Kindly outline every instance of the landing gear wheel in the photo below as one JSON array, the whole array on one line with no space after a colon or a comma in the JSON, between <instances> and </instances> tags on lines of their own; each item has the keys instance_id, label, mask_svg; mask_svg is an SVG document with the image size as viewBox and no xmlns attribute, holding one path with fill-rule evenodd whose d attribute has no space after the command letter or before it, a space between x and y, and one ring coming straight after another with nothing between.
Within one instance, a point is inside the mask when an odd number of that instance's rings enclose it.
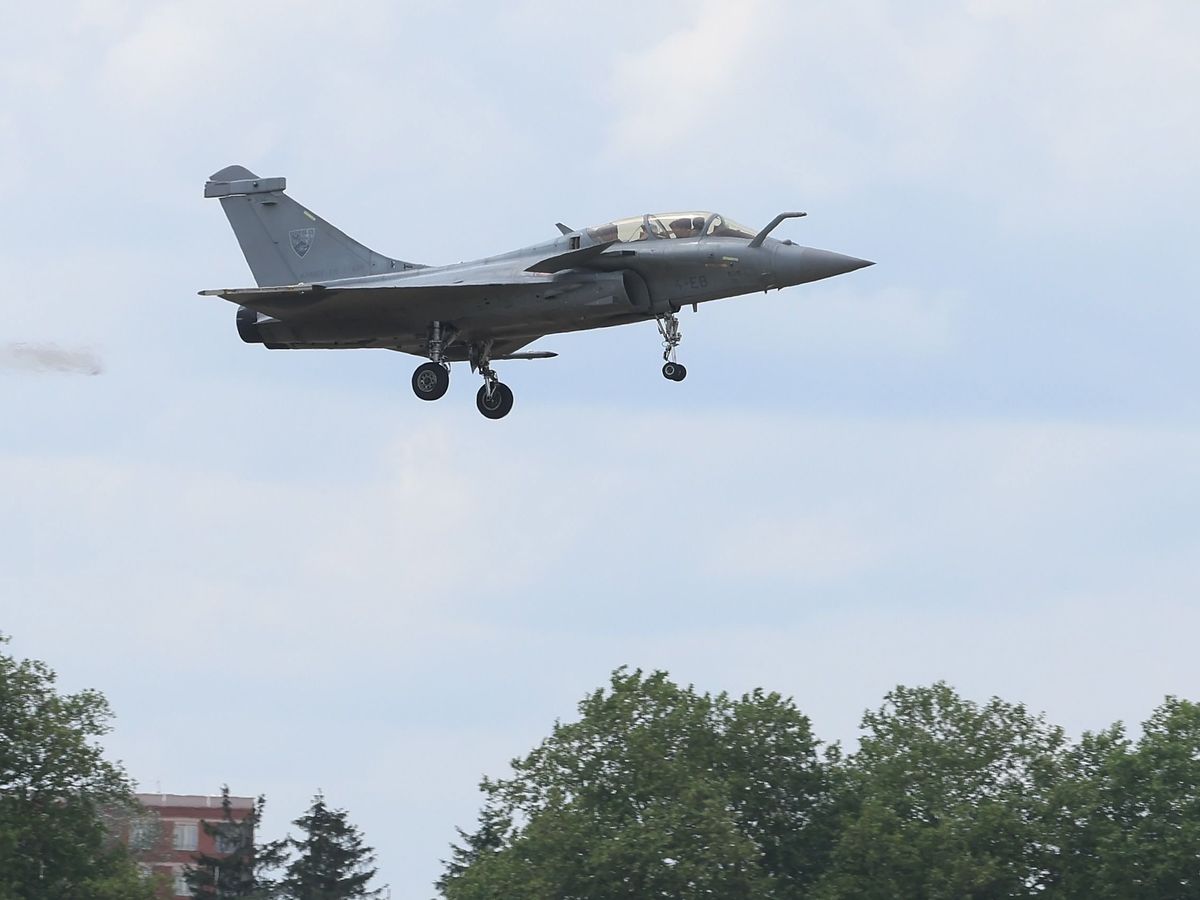
<instances>
[{"instance_id":1,"label":"landing gear wheel","mask_svg":"<svg viewBox=\"0 0 1200 900\"><path fill-rule=\"evenodd\" d=\"M477 407L484 416L490 419L500 419L507 415L513 407L514 397L512 392L504 383L496 382L492 385L490 395L488 385L481 387L477 394Z\"/></svg>"},{"instance_id":2,"label":"landing gear wheel","mask_svg":"<svg viewBox=\"0 0 1200 900\"><path fill-rule=\"evenodd\" d=\"M662 373L667 379L680 382L686 377L687 371L683 365L675 362L666 362L662 368Z\"/></svg>"},{"instance_id":3,"label":"landing gear wheel","mask_svg":"<svg viewBox=\"0 0 1200 900\"><path fill-rule=\"evenodd\" d=\"M412 386L415 394L420 399L430 401L439 399L447 392L449 384L449 370L440 363L429 362L423 364L416 369L412 378Z\"/></svg>"}]
</instances>

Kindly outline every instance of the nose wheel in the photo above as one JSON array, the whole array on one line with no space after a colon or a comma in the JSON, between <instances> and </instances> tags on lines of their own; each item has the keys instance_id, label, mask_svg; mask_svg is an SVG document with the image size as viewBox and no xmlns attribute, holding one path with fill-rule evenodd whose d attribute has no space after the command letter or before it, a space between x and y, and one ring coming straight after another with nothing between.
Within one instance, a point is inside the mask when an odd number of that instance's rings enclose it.
<instances>
[{"instance_id":1,"label":"nose wheel","mask_svg":"<svg viewBox=\"0 0 1200 900\"><path fill-rule=\"evenodd\" d=\"M679 382L686 378L687 371L685 366L676 362L668 362L664 364L661 371L666 379Z\"/></svg>"},{"instance_id":2,"label":"nose wheel","mask_svg":"<svg viewBox=\"0 0 1200 900\"><path fill-rule=\"evenodd\" d=\"M656 317L656 322L663 340L663 354L664 364L662 368L662 375L669 380L680 382L686 377L687 372L686 367L679 363L676 358L678 346L682 340L682 336L677 316L672 313L667 315Z\"/></svg>"}]
</instances>

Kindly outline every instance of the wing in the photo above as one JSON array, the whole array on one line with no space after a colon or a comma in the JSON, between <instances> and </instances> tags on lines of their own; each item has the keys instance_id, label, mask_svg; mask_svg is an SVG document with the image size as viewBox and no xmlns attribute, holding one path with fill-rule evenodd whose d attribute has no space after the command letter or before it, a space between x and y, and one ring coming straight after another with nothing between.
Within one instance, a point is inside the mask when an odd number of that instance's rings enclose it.
<instances>
[{"instance_id":1,"label":"wing","mask_svg":"<svg viewBox=\"0 0 1200 900\"><path fill-rule=\"evenodd\" d=\"M397 345L393 339L363 339L353 340L314 342L292 341L274 346L278 349L386 349L424 357L426 355L418 343ZM544 336L539 334L497 340L492 344L491 360L547 359L557 357L557 353L550 351L536 351L520 352L522 348ZM465 346L453 345L447 349L446 358L451 361L466 361L468 357Z\"/></svg>"},{"instance_id":2,"label":"wing","mask_svg":"<svg viewBox=\"0 0 1200 900\"><path fill-rule=\"evenodd\" d=\"M200 291L201 295L220 297L244 308L252 319L244 323L243 338L277 347L313 348L381 347L422 355L430 321L454 322L459 338L447 345L447 355L467 354L466 341L492 340L493 358L540 358L514 354L544 334L544 325L505 316L504 311L535 295L544 300L581 288L582 282L554 275L596 261L609 246L608 242L538 257L498 258L479 263L420 270L400 277L393 275L255 288L234 288ZM254 312L268 318L254 322Z\"/></svg>"},{"instance_id":3,"label":"wing","mask_svg":"<svg viewBox=\"0 0 1200 900\"><path fill-rule=\"evenodd\" d=\"M615 241L609 241L571 250L541 259L526 268L526 272L545 273L551 273L577 267L585 267L599 259Z\"/></svg>"},{"instance_id":4,"label":"wing","mask_svg":"<svg viewBox=\"0 0 1200 900\"><path fill-rule=\"evenodd\" d=\"M492 340L493 358L541 358L512 355L545 334L530 322L478 322L457 314L478 309L480 302L500 306L535 289L548 297L575 289L575 284L551 284L543 275L536 282L427 284L409 283L374 286L312 285L208 290L200 294L220 297L268 318L247 323L245 332L278 349L329 349L374 348L391 349L422 356L426 354L425 342L430 322L438 319L461 322L459 336L446 347L447 359L468 359L468 341Z\"/></svg>"},{"instance_id":5,"label":"wing","mask_svg":"<svg viewBox=\"0 0 1200 900\"><path fill-rule=\"evenodd\" d=\"M417 320L427 315L426 311L450 300L467 301L495 296L499 297L528 290L529 285L509 283L456 283L452 284L416 284L369 286L315 285L296 285L281 287L220 289L201 291L201 296L216 296L273 317L285 320L310 320L327 315L341 318L387 309L402 315L409 313Z\"/></svg>"}]
</instances>

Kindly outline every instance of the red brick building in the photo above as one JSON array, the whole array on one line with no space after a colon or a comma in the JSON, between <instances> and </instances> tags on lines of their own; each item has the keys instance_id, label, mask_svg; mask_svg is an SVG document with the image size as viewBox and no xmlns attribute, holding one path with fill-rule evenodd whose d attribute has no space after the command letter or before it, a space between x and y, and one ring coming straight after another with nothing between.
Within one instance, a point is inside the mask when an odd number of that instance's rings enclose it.
<instances>
[{"instance_id":1,"label":"red brick building","mask_svg":"<svg viewBox=\"0 0 1200 900\"><path fill-rule=\"evenodd\" d=\"M221 796L157 794L139 793L136 797L147 810L147 816L130 824L128 842L146 871L165 876L167 883L166 898L187 897L191 895L183 876L184 869L194 863L197 852L218 857L232 849L220 846L220 841L204 832L201 821L220 822L224 817ZM254 799L245 797L230 797L233 819L241 821L253 810Z\"/></svg>"}]
</instances>

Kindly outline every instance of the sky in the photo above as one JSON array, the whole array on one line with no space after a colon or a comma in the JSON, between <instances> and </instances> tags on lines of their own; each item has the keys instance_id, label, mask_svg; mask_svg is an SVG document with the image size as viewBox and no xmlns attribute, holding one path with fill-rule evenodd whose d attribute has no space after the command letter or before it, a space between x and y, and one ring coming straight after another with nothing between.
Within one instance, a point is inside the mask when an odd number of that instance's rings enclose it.
<instances>
[{"instance_id":1,"label":"sky","mask_svg":"<svg viewBox=\"0 0 1200 900\"><path fill-rule=\"evenodd\" d=\"M501 776L620 665L664 670L704 691L771 689L794 698L822 739L853 748L860 716L894 686L946 680L969 698L1021 701L1075 735L1122 720L1135 728L1167 694L1200 699L1200 376L1196 206L1200 198L1200 4L1069 0L629 2L314 2L62 0L25 9L22 29L0 29L0 553L0 625L14 654L48 660L65 690L102 689L117 716L105 746L149 792L266 794L265 837L280 837L318 789L363 829L395 898L428 899L457 827L474 824L481 775ZM384 351L270 352L237 339L233 305L196 291L253 283L218 204L201 196L206 176L231 163L288 180L290 194L362 242L390 256L438 265L553 238L557 220L578 227L657 209L710 208L757 227L781 210L806 209L776 236L876 261L876 266L812 285L706 305L681 315L686 383L666 382L653 323L542 339L557 360L500 364L517 404L506 420L486 421L474 408L475 379L456 367L446 398L419 402L408 385L416 359Z\"/></svg>"}]
</instances>

